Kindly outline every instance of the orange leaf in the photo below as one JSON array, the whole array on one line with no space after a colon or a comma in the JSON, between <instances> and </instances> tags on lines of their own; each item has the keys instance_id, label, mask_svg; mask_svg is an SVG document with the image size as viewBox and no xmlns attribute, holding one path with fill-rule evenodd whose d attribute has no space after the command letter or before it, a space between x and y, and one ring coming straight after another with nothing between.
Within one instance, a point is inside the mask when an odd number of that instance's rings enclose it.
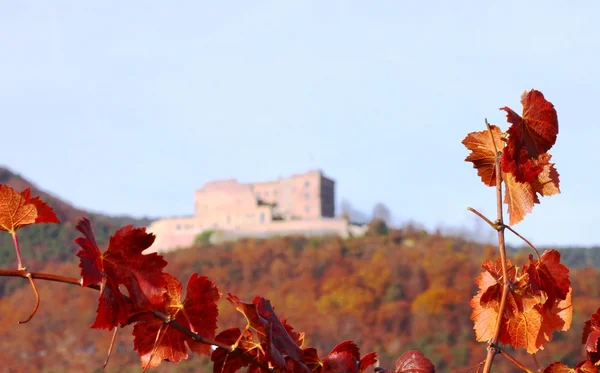
<instances>
[{"instance_id":1,"label":"orange leaf","mask_svg":"<svg viewBox=\"0 0 600 373\"><path fill-rule=\"evenodd\" d=\"M542 168L542 172L531 183L533 191L543 196L550 196L560 193L559 184L559 175L553 164L555 163L550 163L551 155L547 153L544 153L539 156L536 162Z\"/></svg>"},{"instance_id":2,"label":"orange leaf","mask_svg":"<svg viewBox=\"0 0 600 373\"><path fill-rule=\"evenodd\" d=\"M523 220L524 216L532 211L534 204L540 204L537 194L544 196L549 196L560 193L559 184L559 175L554 167L554 163L550 163L551 155L544 153L534 162L541 167L541 172L535 177L531 183L526 183L518 182L515 176L511 173L502 172L502 177L505 183L505 196L504 201L508 206L508 211L510 218L510 225L514 225Z\"/></svg>"},{"instance_id":3,"label":"orange leaf","mask_svg":"<svg viewBox=\"0 0 600 373\"><path fill-rule=\"evenodd\" d=\"M570 327L572 318L571 296L570 287L562 299L537 296L533 291L529 276L525 271L519 271L507 261L507 271L510 290L507 296L506 306L501 317L499 306L502 293L502 275L501 262L498 258L495 262L487 261L482 265L486 270L476 280L480 290L469 303L473 310L471 317L474 323L477 341L487 341L493 338L498 318L502 317L502 321L500 328L500 342L515 347L523 347L531 354L542 348L551 340L554 331L566 330ZM543 259L543 263L554 263L553 254L549 254ZM556 278L564 279L560 273ZM554 270L557 265L550 265ZM546 281L545 274L541 276Z\"/></svg>"},{"instance_id":4,"label":"orange leaf","mask_svg":"<svg viewBox=\"0 0 600 373\"><path fill-rule=\"evenodd\" d=\"M483 291L479 291L472 299L469 304L473 309L470 319L474 321L474 327L476 334L476 339L478 342L491 340L493 338L498 316L498 311L492 307L482 307L480 304Z\"/></svg>"},{"instance_id":5,"label":"orange leaf","mask_svg":"<svg viewBox=\"0 0 600 373\"><path fill-rule=\"evenodd\" d=\"M544 97L542 93L536 90L522 93L521 102L524 108L522 117L506 106L500 109L507 112L507 121L512 124L507 131L508 137L506 148L503 152L501 161L502 171L506 173L513 173L516 181L525 183L532 182L542 172L543 167L535 162L541 154L545 153L554 145L558 132L558 123L557 114L552 103L548 102Z\"/></svg>"},{"instance_id":6,"label":"orange leaf","mask_svg":"<svg viewBox=\"0 0 600 373\"><path fill-rule=\"evenodd\" d=\"M464 160L473 163L473 166L477 171L485 185L492 186L496 186L496 180L495 159L497 151L502 151L504 144L501 140L502 134L500 129L496 126L492 124L491 128L493 136L493 140L489 130L469 133L462 142L471 152Z\"/></svg>"},{"instance_id":7,"label":"orange leaf","mask_svg":"<svg viewBox=\"0 0 600 373\"><path fill-rule=\"evenodd\" d=\"M536 198L533 192L530 184L517 182L514 176L509 173L503 173L502 176L505 183L505 188L504 203L508 205L509 222L511 226L523 220L526 214L531 213Z\"/></svg>"},{"instance_id":8,"label":"orange leaf","mask_svg":"<svg viewBox=\"0 0 600 373\"><path fill-rule=\"evenodd\" d=\"M528 353L535 353L540 347L544 348L538 342L538 336L542 327L542 316L536 307L526 311L515 315L507 320L504 324L500 334L500 342L504 344L508 344L515 348L522 347L526 349Z\"/></svg>"},{"instance_id":9,"label":"orange leaf","mask_svg":"<svg viewBox=\"0 0 600 373\"><path fill-rule=\"evenodd\" d=\"M31 197L29 188L18 194L13 188L0 183L0 230L6 231L10 233L14 233L23 226L40 223L60 223L52 208L38 197Z\"/></svg>"},{"instance_id":10,"label":"orange leaf","mask_svg":"<svg viewBox=\"0 0 600 373\"><path fill-rule=\"evenodd\" d=\"M571 301L571 288L569 291L565 299L563 300L551 302L547 302L548 304L552 304L552 307L543 306L538 308L542 316L542 323L543 327L538 337L538 344L543 345L552 340L553 331L566 331L571 327L573 309Z\"/></svg>"}]
</instances>

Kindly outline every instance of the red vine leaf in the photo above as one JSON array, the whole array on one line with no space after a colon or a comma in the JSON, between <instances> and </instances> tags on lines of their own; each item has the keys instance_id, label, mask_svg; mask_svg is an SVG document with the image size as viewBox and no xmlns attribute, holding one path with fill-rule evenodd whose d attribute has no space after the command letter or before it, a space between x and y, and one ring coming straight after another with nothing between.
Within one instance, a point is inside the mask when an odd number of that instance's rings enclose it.
<instances>
[{"instance_id":1,"label":"red vine leaf","mask_svg":"<svg viewBox=\"0 0 600 373\"><path fill-rule=\"evenodd\" d=\"M565 364L561 362L555 362L546 367L543 371L543 373L597 373L598 369L591 361L586 360L576 364L575 368L571 368Z\"/></svg>"},{"instance_id":2,"label":"red vine leaf","mask_svg":"<svg viewBox=\"0 0 600 373\"><path fill-rule=\"evenodd\" d=\"M288 356L285 360L286 363L285 370L286 373L310 373L312 372L304 363L300 362L294 360Z\"/></svg>"},{"instance_id":3,"label":"red vine leaf","mask_svg":"<svg viewBox=\"0 0 600 373\"><path fill-rule=\"evenodd\" d=\"M547 250L541 255L540 260L534 260L533 255L529 254L529 262L523 267L523 271L529 275L529 280L531 288L536 295L540 295L548 298L548 304L552 305L556 299L562 300L566 299L568 293L570 288L569 269L564 265L560 263L560 252L553 250Z\"/></svg>"},{"instance_id":4,"label":"red vine leaf","mask_svg":"<svg viewBox=\"0 0 600 373\"><path fill-rule=\"evenodd\" d=\"M33 224L44 223L60 223L52 208L38 197L31 197L30 189L28 188L19 193L8 185L0 184L0 230L14 233L22 227Z\"/></svg>"},{"instance_id":5,"label":"red vine leaf","mask_svg":"<svg viewBox=\"0 0 600 373\"><path fill-rule=\"evenodd\" d=\"M591 317L590 319L585 322L582 335L582 343L584 346L588 355L588 359L595 363L600 361L600 353L599 349L600 341L600 307Z\"/></svg>"},{"instance_id":6,"label":"red vine leaf","mask_svg":"<svg viewBox=\"0 0 600 373\"><path fill-rule=\"evenodd\" d=\"M188 282L185 300L181 301L181 295L182 287L181 282L171 275L163 273L167 286L164 307L161 311L180 324L203 337L213 340L217 326L218 311L216 303L221 295L215 285L206 276L200 276L196 273L192 274ZM156 367L165 359L175 364L188 357L186 342L190 350L199 354L211 355L210 345L196 341L190 337L171 327L149 313L145 313L135 319L136 323L133 330L134 340L134 349L138 351L144 368Z\"/></svg>"},{"instance_id":7,"label":"red vine leaf","mask_svg":"<svg viewBox=\"0 0 600 373\"><path fill-rule=\"evenodd\" d=\"M307 348L303 350L303 354L302 363L306 365L309 368L310 372L319 372L322 368L322 363L315 348Z\"/></svg>"},{"instance_id":8,"label":"red vine leaf","mask_svg":"<svg viewBox=\"0 0 600 373\"><path fill-rule=\"evenodd\" d=\"M358 373L358 366L360 358L360 354L359 349L353 341L344 341L334 347L330 353L322 361L322 373Z\"/></svg>"},{"instance_id":9,"label":"red vine leaf","mask_svg":"<svg viewBox=\"0 0 600 373\"><path fill-rule=\"evenodd\" d=\"M108 248L104 253L100 253L90 222L87 218L82 218L77 225L77 229L84 235L73 240L81 247L76 256L80 257L80 264L83 287L101 282L101 292L97 318L91 328L106 329L111 329L119 324L123 325L127 323L128 317L133 310L142 310L154 305L159 305L163 303L166 290L162 270L167 264L160 255L154 253L147 255L141 253L153 243L155 238L153 234L147 233L144 228L135 228L129 225L118 230L110 239ZM128 290L128 297L123 294L119 288L121 284Z\"/></svg>"},{"instance_id":10,"label":"red vine leaf","mask_svg":"<svg viewBox=\"0 0 600 373\"><path fill-rule=\"evenodd\" d=\"M302 347L304 343L305 337L305 333L296 331L287 321L287 319L282 318L280 320L284 327L287 332L295 343L300 347Z\"/></svg>"},{"instance_id":11,"label":"red vine leaf","mask_svg":"<svg viewBox=\"0 0 600 373\"><path fill-rule=\"evenodd\" d=\"M261 352L261 347L254 342L252 333L245 329L243 335L239 328L230 328L219 333L214 340L234 347L240 351L250 358L258 359ZM213 368L213 373L232 373L236 372L240 369L249 365L249 361L236 354L231 353L220 347L214 350L211 355L211 361L214 361Z\"/></svg>"},{"instance_id":12,"label":"red vine leaf","mask_svg":"<svg viewBox=\"0 0 600 373\"><path fill-rule=\"evenodd\" d=\"M503 152L501 164L503 172L513 174L517 182L524 183L532 183L542 171L542 167L535 163L539 156L545 153L554 145L558 132L558 123L557 114L552 103L548 102L544 97L542 93L536 90L522 93L521 101L524 113L520 116L507 106L500 109L507 112L507 121L512 124L507 131L508 137L506 148Z\"/></svg>"},{"instance_id":13,"label":"red vine leaf","mask_svg":"<svg viewBox=\"0 0 600 373\"><path fill-rule=\"evenodd\" d=\"M473 163L473 166L477 171L485 185L492 186L496 186L496 179L495 158L497 152L502 151L504 144L501 140L502 136L501 130L495 125L490 126L492 133L488 130L469 133L462 142L471 152L464 160Z\"/></svg>"},{"instance_id":14,"label":"red vine leaf","mask_svg":"<svg viewBox=\"0 0 600 373\"><path fill-rule=\"evenodd\" d=\"M358 373L358 363L354 356L348 353L344 352L331 352L328 356L324 358L322 362L323 366L321 372L322 373Z\"/></svg>"},{"instance_id":15,"label":"red vine leaf","mask_svg":"<svg viewBox=\"0 0 600 373\"><path fill-rule=\"evenodd\" d=\"M374 365L377 361L377 356L375 352L368 353L361 358L358 346L352 341L344 341L334 347L330 353L321 362L321 370L317 370L317 372L324 373L363 373L369 366Z\"/></svg>"},{"instance_id":16,"label":"red vine leaf","mask_svg":"<svg viewBox=\"0 0 600 373\"><path fill-rule=\"evenodd\" d=\"M255 303L246 303L242 301L236 296L228 292L227 300L235 306L236 310L242 314L246 318L247 324L246 329L250 328L258 332L263 335L266 333L264 327L266 324L266 320L265 320L259 316Z\"/></svg>"},{"instance_id":17,"label":"red vine leaf","mask_svg":"<svg viewBox=\"0 0 600 373\"><path fill-rule=\"evenodd\" d=\"M258 314L272 325L272 338L274 346L278 349L283 351L292 358L297 361L301 361L303 352L301 348L295 342L287 331L283 324L277 316L269 300L258 296L254 298L253 303L256 305Z\"/></svg>"},{"instance_id":18,"label":"red vine leaf","mask_svg":"<svg viewBox=\"0 0 600 373\"><path fill-rule=\"evenodd\" d=\"M303 352L298 343L300 340L300 335L296 335L296 341L288 334L288 329L284 325L277 316L269 300L259 296L255 297L251 304L240 301L238 297L230 293L228 299L236 308L241 313L246 317L248 323L247 328L251 328L259 333L263 338L263 342L267 342L268 349L271 353L269 358L277 361L272 361L273 363L284 364L283 357L275 353L275 350L285 354L297 361L301 361ZM270 335L267 336L269 325L272 329ZM268 346L272 341L274 350ZM303 334L301 338L303 340Z\"/></svg>"},{"instance_id":19,"label":"red vine leaf","mask_svg":"<svg viewBox=\"0 0 600 373\"><path fill-rule=\"evenodd\" d=\"M352 356L356 361L360 360L360 352L358 346L352 341L344 341L335 346L329 354L328 357L337 354L346 354Z\"/></svg>"},{"instance_id":20,"label":"red vine leaf","mask_svg":"<svg viewBox=\"0 0 600 373\"><path fill-rule=\"evenodd\" d=\"M373 365L377 362L377 356L375 352L369 353L361 357L358 346L352 341L344 341L335 346L329 354L325 358L321 360L318 355L316 349L312 348L303 349L303 356L302 363L307 366L310 372L315 373L362 373L369 367Z\"/></svg>"},{"instance_id":21,"label":"red vine leaf","mask_svg":"<svg viewBox=\"0 0 600 373\"><path fill-rule=\"evenodd\" d=\"M363 372L369 367L376 364L378 360L377 359L377 355L375 352L371 352L367 354L363 356L362 356L359 362L359 372Z\"/></svg>"},{"instance_id":22,"label":"red vine leaf","mask_svg":"<svg viewBox=\"0 0 600 373\"><path fill-rule=\"evenodd\" d=\"M396 362L396 367L393 373L435 373L435 368L432 362L423 354L417 350L409 350L399 357ZM391 373L384 369L377 369L381 373Z\"/></svg>"},{"instance_id":23,"label":"red vine leaf","mask_svg":"<svg viewBox=\"0 0 600 373\"><path fill-rule=\"evenodd\" d=\"M561 362L554 362L546 367L543 371L543 373L574 373L574 369L571 368L565 364Z\"/></svg>"}]
</instances>

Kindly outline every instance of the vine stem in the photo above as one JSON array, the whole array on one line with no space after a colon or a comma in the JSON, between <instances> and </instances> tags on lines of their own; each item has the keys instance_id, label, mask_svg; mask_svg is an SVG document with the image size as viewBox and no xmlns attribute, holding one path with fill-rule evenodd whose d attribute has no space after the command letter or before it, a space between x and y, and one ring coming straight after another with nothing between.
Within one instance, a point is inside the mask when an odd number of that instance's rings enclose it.
<instances>
[{"instance_id":1,"label":"vine stem","mask_svg":"<svg viewBox=\"0 0 600 373\"><path fill-rule=\"evenodd\" d=\"M20 270L25 269L25 268L22 263L22 259L21 256L19 243L18 238L16 231L14 231L13 233L12 231L13 242L15 247L18 263L18 269Z\"/></svg>"},{"instance_id":2,"label":"vine stem","mask_svg":"<svg viewBox=\"0 0 600 373\"><path fill-rule=\"evenodd\" d=\"M495 355L500 351L497 346L503 319L503 315L506 307L506 302L509 291L509 280L507 272L506 260L505 235L505 225L503 219L502 194L502 181L500 165L500 158L501 152L496 148L495 164L496 188L496 197L497 219L495 223L498 236L498 247L500 255L503 276L502 277L503 287L496 325L493 338L489 343L487 354L482 373L490 373ZM485 122L492 138L492 142L495 147L495 141L491 127L486 118Z\"/></svg>"},{"instance_id":3,"label":"vine stem","mask_svg":"<svg viewBox=\"0 0 600 373\"><path fill-rule=\"evenodd\" d=\"M265 372L274 373L273 369L249 356L237 349L233 349L232 346L202 336L185 327L169 317L169 316L154 310L149 310L151 314L165 323L181 332L194 340L202 343L212 345L224 349L230 353L238 356L250 363L264 370ZM35 272L29 272L25 269L17 270L12 270L0 269L0 277L19 277L29 279L37 279L74 285L82 286L81 279L47 273ZM99 291L101 286L94 284L86 287Z\"/></svg>"},{"instance_id":4,"label":"vine stem","mask_svg":"<svg viewBox=\"0 0 600 373\"><path fill-rule=\"evenodd\" d=\"M27 319L23 321L19 321L19 324L21 324L29 322L33 317L36 313L39 307L40 302L40 298L39 293L36 286L30 273L27 273L25 276L29 281L34 292L35 298L35 303L34 308L30 315ZM22 271L26 271L26 268L23 268Z\"/></svg>"},{"instance_id":5,"label":"vine stem","mask_svg":"<svg viewBox=\"0 0 600 373\"><path fill-rule=\"evenodd\" d=\"M537 260L541 262L541 258L539 252L535 246L528 240L517 232L511 227L507 225L505 227L522 240L535 252L537 259Z\"/></svg>"},{"instance_id":6,"label":"vine stem","mask_svg":"<svg viewBox=\"0 0 600 373\"><path fill-rule=\"evenodd\" d=\"M514 365L519 369L524 372L527 373L533 373L532 371L519 362L507 352L499 347L497 345L497 349L498 349L500 354L501 354Z\"/></svg>"}]
</instances>

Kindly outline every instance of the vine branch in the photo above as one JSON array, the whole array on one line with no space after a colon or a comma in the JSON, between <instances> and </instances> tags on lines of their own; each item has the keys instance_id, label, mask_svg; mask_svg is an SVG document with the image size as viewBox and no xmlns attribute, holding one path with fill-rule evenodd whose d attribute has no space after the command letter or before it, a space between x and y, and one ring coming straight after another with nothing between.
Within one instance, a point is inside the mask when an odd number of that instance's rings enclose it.
<instances>
[{"instance_id":1,"label":"vine branch","mask_svg":"<svg viewBox=\"0 0 600 373\"><path fill-rule=\"evenodd\" d=\"M502 271L502 281L503 285L501 299L499 308L498 317L495 328L494 335L488 346L488 350L482 373L489 373L495 356L500 351L497 347L501 328L503 320L503 316L506 306L506 302L509 291L509 281L506 263L506 258L505 237L504 232L506 227L503 220L503 210L502 201L503 203L502 179L500 165L500 157L502 153L497 148L494 161L495 165L496 187L496 200L497 220L493 223L497 226L498 242L498 247L501 261ZM495 142L491 126L486 118L485 123L489 131L492 138L492 142L495 147Z\"/></svg>"}]
</instances>

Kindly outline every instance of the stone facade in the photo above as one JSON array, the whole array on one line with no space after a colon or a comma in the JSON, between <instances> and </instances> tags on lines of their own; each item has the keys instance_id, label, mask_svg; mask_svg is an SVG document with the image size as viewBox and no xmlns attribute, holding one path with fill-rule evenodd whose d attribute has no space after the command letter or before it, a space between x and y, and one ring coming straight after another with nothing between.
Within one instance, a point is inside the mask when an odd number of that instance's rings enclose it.
<instances>
[{"instance_id":1,"label":"stone facade","mask_svg":"<svg viewBox=\"0 0 600 373\"><path fill-rule=\"evenodd\" d=\"M234 179L209 182L195 192L194 216L162 219L153 222L147 230L158 236L150 251L167 251L192 245L196 236L207 230L216 230L215 239L233 239L243 237L263 237L294 234L314 235L335 234L345 237L350 234L357 235L363 233L363 228L349 225L346 219L335 218L335 181L325 176L319 169L273 181L253 183L241 183Z\"/></svg>"}]
</instances>

